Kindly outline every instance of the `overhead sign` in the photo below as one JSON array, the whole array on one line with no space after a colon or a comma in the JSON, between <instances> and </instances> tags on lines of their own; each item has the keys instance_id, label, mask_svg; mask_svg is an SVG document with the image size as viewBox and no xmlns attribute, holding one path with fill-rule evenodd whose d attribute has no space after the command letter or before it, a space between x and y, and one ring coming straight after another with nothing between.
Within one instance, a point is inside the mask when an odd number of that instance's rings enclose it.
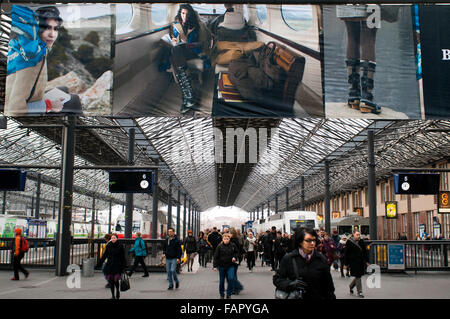
<instances>
[{"instance_id":1,"label":"overhead sign","mask_svg":"<svg viewBox=\"0 0 450 319\"><path fill-rule=\"evenodd\" d=\"M24 191L25 187L26 179L26 173L25 171L15 170L0 170L0 191Z\"/></svg>"},{"instance_id":2,"label":"overhead sign","mask_svg":"<svg viewBox=\"0 0 450 319\"><path fill-rule=\"evenodd\" d=\"M402 244L388 244L388 270L405 270L405 260L404 245Z\"/></svg>"},{"instance_id":3,"label":"overhead sign","mask_svg":"<svg viewBox=\"0 0 450 319\"><path fill-rule=\"evenodd\" d=\"M112 193L153 193L153 171L110 171L109 174L109 191Z\"/></svg>"},{"instance_id":4,"label":"overhead sign","mask_svg":"<svg viewBox=\"0 0 450 319\"><path fill-rule=\"evenodd\" d=\"M450 213L450 191L442 191L439 193L438 208L438 212L441 213Z\"/></svg>"},{"instance_id":5,"label":"overhead sign","mask_svg":"<svg viewBox=\"0 0 450 319\"><path fill-rule=\"evenodd\" d=\"M388 219L397 219L398 215L397 208L397 201L386 201L385 204L385 217Z\"/></svg>"},{"instance_id":6,"label":"overhead sign","mask_svg":"<svg viewBox=\"0 0 450 319\"><path fill-rule=\"evenodd\" d=\"M332 214L332 218L335 219L340 218L340 212L338 211L333 211Z\"/></svg>"},{"instance_id":7,"label":"overhead sign","mask_svg":"<svg viewBox=\"0 0 450 319\"><path fill-rule=\"evenodd\" d=\"M430 195L434 195L438 194L439 190L440 182L440 174L436 173L404 173L400 174L394 174L394 186L395 194L413 194Z\"/></svg>"}]
</instances>

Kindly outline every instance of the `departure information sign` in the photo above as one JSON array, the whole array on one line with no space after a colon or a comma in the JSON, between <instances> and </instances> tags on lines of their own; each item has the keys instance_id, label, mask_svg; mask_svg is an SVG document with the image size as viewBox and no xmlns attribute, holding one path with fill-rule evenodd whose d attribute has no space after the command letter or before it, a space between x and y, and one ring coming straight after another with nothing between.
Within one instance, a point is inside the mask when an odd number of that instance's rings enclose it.
<instances>
[{"instance_id":1,"label":"departure information sign","mask_svg":"<svg viewBox=\"0 0 450 319\"><path fill-rule=\"evenodd\" d=\"M402 244L388 244L388 269L391 270L405 270L405 260L404 245Z\"/></svg>"}]
</instances>

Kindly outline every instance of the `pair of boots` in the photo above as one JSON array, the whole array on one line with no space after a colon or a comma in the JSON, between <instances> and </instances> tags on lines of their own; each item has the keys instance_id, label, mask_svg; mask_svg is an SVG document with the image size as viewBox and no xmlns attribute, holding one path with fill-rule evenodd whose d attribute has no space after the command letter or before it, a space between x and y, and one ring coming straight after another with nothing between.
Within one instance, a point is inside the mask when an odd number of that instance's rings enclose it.
<instances>
[{"instance_id":1,"label":"pair of boots","mask_svg":"<svg viewBox=\"0 0 450 319\"><path fill-rule=\"evenodd\" d=\"M195 111L199 111L197 100L191 82L190 78L186 72L186 68L183 66L175 68L175 75L181 90L182 96L182 105L180 110L183 115L189 112L192 113Z\"/></svg>"},{"instance_id":2,"label":"pair of boots","mask_svg":"<svg viewBox=\"0 0 450 319\"><path fill-rule=\"evenodd\" d=\"M348 106L354 109L360 110L363 113L372 113L377 114L381 113L381 108L374 102L374 98L372 92L374 88L374 79L376 63L368 60L347 59L346 61L348 78L348 82L350 85L349 89Z\"/></svg>"}]
</instances>

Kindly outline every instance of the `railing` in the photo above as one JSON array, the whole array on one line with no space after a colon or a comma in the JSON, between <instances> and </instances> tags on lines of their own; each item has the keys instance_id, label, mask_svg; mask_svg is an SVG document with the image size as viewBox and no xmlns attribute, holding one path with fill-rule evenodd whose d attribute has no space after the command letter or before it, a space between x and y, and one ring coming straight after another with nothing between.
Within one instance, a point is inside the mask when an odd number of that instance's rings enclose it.
<instances>
[{"instance_id":1,"label":"railing","mask_svg":"<svg viewBox=\"0 0 450 319\"><path fill-rule=\"evenodd\" d=\"M55 268L55 239L27 238L29 245L29 250L21 261L25 268L45 268L50 269ZM103 254L106 244L105 239L95 239L91 241L90 239L73 239L70 247L70 263L82 266L83 259L90 257L96 258L96 265ZM162 251L164 240L160 239L144 239L148 249L148 254L145 260L148 271L164 271L164 266L162 263ZM14 238L0 238L0 269L12 269L12 264L11 251L13 244ZM133 263L133 257L128 253L134 244L134 239L119 239L119 242L123 244L125 249L128 265L131 267ZM139 266L137 272L143 269Z\"/></svg>"},{"instance_id":2,"label":"railing","mask_svg":"<svg viewBox=\"0 0 450 319\"><path fill-rule=\"evenodd\" d=\"M450 271L450 261L449 256L450 244L450 240L405 241L368 241L369 247L370 262L379 265L382 271L388 271L388 244L404 244L405 270L408 271Z\"/></svg>"}]
</instances>

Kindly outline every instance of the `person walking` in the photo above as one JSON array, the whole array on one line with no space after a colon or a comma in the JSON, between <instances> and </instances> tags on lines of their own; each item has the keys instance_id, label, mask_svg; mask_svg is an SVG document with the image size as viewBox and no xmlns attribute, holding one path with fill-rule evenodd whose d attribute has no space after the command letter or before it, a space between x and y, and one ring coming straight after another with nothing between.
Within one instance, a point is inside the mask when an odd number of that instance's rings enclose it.
<instances>
[{"instance_id":1,"label":"person walking","mask_svg":"<svg viewBox=\"0 0 450 319\"><path fill-rule=\"evenodd\" d=\"M107 245L110 243L111 238L111 234L107 233L109 234L105 234L104 239L105 237L106 244L104 244L103 249L102 249L100 254L100 258L102 257L106 250ZM106 274L104 269L105 269L106 264L103 264L102 268L102 272L106 279ZM109 282L107 279L107 285L106 283L105 288L109 288L111 287Z\"/></svg>"},{"instance_id":2,"label":"person walking","mask_svg":"<svg viewBox=\"0 0 450 319\"><path fill-rule=\"evenodd\" d=\"M134 272L140 263L144 271L144 275L141 277L149 277L149 274L144 260L147 255L147 249L146 245L144 241L141 237L141 233L137 231L135 242L133 248L129 249L129 253L134 253L135 254L134 263L127 275L131 277Z\"/></svg>"},{"instance_id":3,"label":"person walking","mask_svg":"<svg viewBox=\"0 0 450 319\"><path fill-rule=\"evenodd\" d=\"M239 263L239 259L244 250L242 246L240 244L237 232L235 228L231 228L230 231L231 237L230 241L237 247L238 251L238 258L237 260L238 262L233 264L234 270L234 277L235 283L234 281L233 288L234 288L233 293L237 295L243 290L243 286L238 279L237 270L238 272Z\"/></svg>"},{"instance_id":4,"label":"person walking","mask_svg":"<svg viewBox=\"0 0 450 319\"><path fill-rule=\"evenodd\" d=\"M225 295L225 291L224 287L225 277L227 278L228 282L226 293L226 298L230 299L233 292L234 287L235 277L234 279L235 270L233 265L237 262L239 253L238 249L234 244L230 242L231 234L227 233L222 236L222 242L217 247L215 251L213 265L213 271L219 271L219 290L220 298L224 299Z\"/></svg>"},{"instance_id":5,"label":"person walking","mask_svg":"<svg viewBox=\"0 0 450 319\"><path fill-rule=\"evenodd\" d=\"M26 247L28 246L26 240L22 235L22 230L21 228L17 228L14 230L15 234L15 239L13 243L13 248L12 248L14 277L11 278L11 280L19 280L19 271L23 273L25 275L25 279L29 277L29 272L21 265L21 261L23 258L25 254Z\"/></svg>"},{"instance_id":6,"label":"person walking","mask_svg":"<svg viewBox=\"0 0 450 319\"><path fill-rule=\"evenodd\" d=\"M182 254L181 242L180 241L175 233L175 230L172 228L168 228L168 236L164 243L163 250L163 254L166 259L166 268L168 276L169 284L168 290L173 290L173 282L175 282L175 288L179 289L179 282L176 271L176 267L180 262Z\"/></svg>"},{"instance_id":7,"label":"person walking","mask_svg":"<svg viewBox=\"0 0 450 319\"><path fill-rule=\"evenodd\" d=\"M289 292L297 290L302 290L303 299L307 300L334 299L336 298L334 293L335 289L329 266L324 256L317 252L315 248L318 236L315 230L311 228L296 228L294 235L295 245L296 249L284 256L278 269L273 277L273 283L280 290ZM294 264L296 265L298 277L296 277L296 273L294 269Z\"/></svg>"},{"instance_id":8,"label":"person walking","mask_svg":"<svg viewBox=\"0 0 450 319\"><path fill-rule=\"evenodd\" d=\"M275 239L274 248L274 252L273 250L274 256L274 268L277 269L280 263L286 252L283 245L283 240L282 236L281 231L277 231L277 238Z\"/></svg>"},{"instance_id":9,"label":"person walking","mask_svg":"<svg viewBox=\"0 0 450 319\"><path fill-rule=\"evenodd\" d=\"M247 265L249 269L249 272L253 272L252 268L253 269L255 265L255 255L257 252L257 241L252 232L248 232L247 238L244 242L244 250L246 251L246 255Z\"/></svg>"},{"instance_id":10,"label":"person walking","mask_svg":"<svg viewBox=\"0 0 450 319\"><path fill-rule=\"evenodd\" d=\"M207 262L207 258L208 252L210 249L211 248L209 244L205 238L204 232L200 231L199 236L198 243L199 263L201 267L205 267L206 269Z\"/></svg>"},{"instance_id":11,"label":"person walking","mask_svg":"<svg viewBox=\"0 0 450 319\"><path fill-rule=\"evenodd\" d=\"M338 232L335 228L335 230L333 230L333 233L331 237L335 244L337 250L337 248L340 242L341 238L338 234ZM335 258L333 262L333 266L336 271L340 270L339 269L339 265L338 262L339 258ZM335 252L337 253L337 251Z\"/></svg>"},{"instance_id":12,"label":"person walking","mask_svg":"<svg viewBox=\"0 0 450 319\"><path fill-rule=\"evenodd\" d=\"M329 266L333 265L336 258L336 246L334 240L332 240L327 233L324 234L323 243L322 241L323 247L322 252L326 258L329 265ZM337 272L337 267L336 270Z\"/></svg>"},{"instance_id":13,"label":"person walking","mask_svg":"<svg viewBox=\"0 0 450 319\"><path fill-rule=\"evenodd\" d=\"M347 239L347 237L346 236L342 236L340 241L337 247L337 253L339 257L340 267L341 278L345 277L344 273L345 263L345 254L344 256ZM346 276L350 278L350 274L348 269L346 269Z\"/></svg>"},{"instance_id":14,"label":"person walking","mask_svg":"<svg viewBox=\"0 0 450 319\"><path fill-rule=\"evenodd\" d=\"M217 247L222 241L222 236L218 231L216 227L213 227L213 228L212 232L208 235L207 240L211 245L213 249L212 253L215 254L215 251Z\"/></svg>"},{"instance_id":15,"label":"person walking","mask_svg":"<svg viewBox=\"0 0 450 319\"><path fill-rule=\"evenodd\" d=\"M193 232L192 230L188 230L188 236L184 239L183 243L184 251L186 251L187 256L187 260L188 272L192 272L192 268L194 260L195 254L197 251L197 242L194 236L193 237Z\"/></svg>"},{"instance_id":16,"label":"person walking","mask_svg":"<svg viewBox=\"0 0 450 319\"><path fill-rule=\"evenodd\" d=\"M269 256L269 260L271 265L271 270L273 271L277 270L275 268L275 243L277 238L277 234L276 227L274 226L272 226L268 238L267 242L269 247L270 247L268 251L270 250Z\"/></svg>"},{"instance_id":17,"label":"person walking","mask_svg":"<svg viewBox=\"0 0 450 319\"><path fill-rule=\"evenodd\" d=\"M350 268L350 272L351 276L355 277L349 286L351 295L353 294L353 290L356 285L358 295L360 298L364 298L362 291L361 277L365 274L365 267L369 265L368 260L368 255L365 242L361 237L361 233L357 230L353 232L353 236L347 240L346 247L344 253L345 263L346 267Z\"/></svg>"},{"instance_id":18,"label":"person walking","mask_svg":"<svg viewBox=\"0 0 450 319\"><path fill-rule=\"evenodd\" d=\"M105 251L98 263L97 268L101 267L107 258L106 265L104 269L105 277L109 282L111 291L112 299L120 299L120 287L119 283L122 275L127 265L125 255L125 251L123 245L118 242L117 234L112 234L110 243L106 247Z\"/></svg>"}]
</instances>

